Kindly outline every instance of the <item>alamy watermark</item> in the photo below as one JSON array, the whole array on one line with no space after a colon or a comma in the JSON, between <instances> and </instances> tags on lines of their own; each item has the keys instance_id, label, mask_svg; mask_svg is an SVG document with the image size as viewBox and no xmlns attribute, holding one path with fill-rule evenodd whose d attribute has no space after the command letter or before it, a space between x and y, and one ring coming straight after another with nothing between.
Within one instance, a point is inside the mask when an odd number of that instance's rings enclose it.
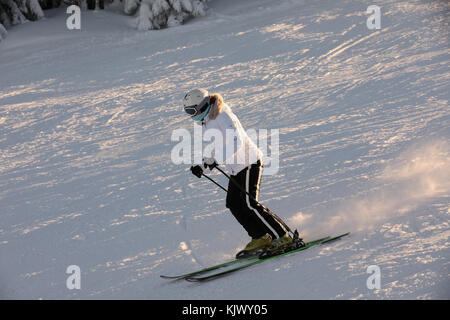
<instances>
[{"instance_id":1,"label":"alamy watermark","mask_svg":"<svg viewBox=\"0 0 450 320\"><path fill-rule=\"evenodd\" d=\"M225 138L219 129L211 129L203 130L202 126L194 123L193 136L188 129L179 129L173 130L170 141L178 143L171 149L171 161L175 164L201 164L204 157L214 157L219 164L251 164L257 161L257 154L247 149L243 150L245 143L239 142L240 137L235 129L225 129L226 134ZM248 143L254 143L262 153L264 165L264 175L272 175L277 173L279 168L279 129L250 129L246 131L251 141Z\"/></svg>"},{"instance_id":2,"label":"alamy watermark","mask_svg":"<svg viewBox=\"0 0 450 320\"><path fill-rule=\"evenodd\" d=\"M366 281L366 285L369 290L380 289L381 287L381 270L379 266L375 265L371 265L367 267L366 273L371 274L367 279Z\"/></svg>"},{"instance_id":3,"label":"alamy watermark","mask_svg":"<svg viewBox=\"0 0 450 320\"><path fill-rule=\"evenodd\" d=\"M375 5L371 5L367 8L366 13L370 15L366 22L367 28L370 30L377 30L381 29L381 9L379 6Z\"/></svg>"},{"instance_id":4,"label":"alamy watermark","mask_svg":"<svg viewBox=\"0 0 450 320\"><path fill-rule=\"evenodd\" d=\"M81 289L81 270L79 266L75 265L69 265L66 270L66 274L67 274L71 275L67 278L66 283L66 285L67 289L71 290L76 289Z\"/></svg>"},{"instance_id":5,"label":"alamy watermark","mask_svg":"<svg viewBox=\"0 0 450 320\"><path fill-rule=\"evenodd\" d=\"M66 19L66 25L67 29L72 30L80 30L81 28L81 10L79 6L75 5L71 5L67 8L66 13L71 15Z\"/></svg>"}]
</instances>

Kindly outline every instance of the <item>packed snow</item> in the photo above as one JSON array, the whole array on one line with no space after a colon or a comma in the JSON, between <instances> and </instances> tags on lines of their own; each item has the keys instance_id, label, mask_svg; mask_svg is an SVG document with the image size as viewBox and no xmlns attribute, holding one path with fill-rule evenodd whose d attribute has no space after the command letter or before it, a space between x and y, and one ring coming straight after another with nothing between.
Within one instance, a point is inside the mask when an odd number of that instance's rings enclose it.
<instances>
[{"instance_id":1,"label":"packed snow","mask_svg":"<svg viewBox=\"0 0 450 320\"><path fill-rule=\"evenodd\" d=\"M205 16L192 19L180 26L153 31L137 31L135 20L108 7L101 11L82 11L81 30L67 30L65 7L45 11L46 18L10 28L0 47L0 299L449 299L450 211L449 5L444 1L419 1L279 0L211 0ZM279 130L279 169L275 174L263 176L260 201L300 231L305 240L351 231L351 235L338 241L251 267L229 276L201 284L161 279L160 274L180 274L230 260L250 239L225 207L225 193L207 180L193 177L187 164L176 165L171 161L172 131L183 128L193 132L193 122L184 114L180 103L185 93L196 86L221 93L247 129ZM368 7L375 4L381 8L381 29L368 29ZM68 289L68 266L80 267L80 289ZM379 266L380 289L368 287L368 266ZM226 186L226 177L213 170L210 176Z\"/></svg>"}]
</instances>

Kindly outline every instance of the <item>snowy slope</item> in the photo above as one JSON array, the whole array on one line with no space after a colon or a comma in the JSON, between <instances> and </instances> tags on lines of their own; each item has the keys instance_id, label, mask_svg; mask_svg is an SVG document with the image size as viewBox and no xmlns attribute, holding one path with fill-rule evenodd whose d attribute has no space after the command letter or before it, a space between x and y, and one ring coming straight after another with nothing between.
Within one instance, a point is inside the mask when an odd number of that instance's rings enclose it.
<instances>
[{"instance_id":1,"label":"snowy slope","mask_svg":"<svg viewBox=\"0 0 450 320\"><path fill-rule=\"evenodd\" d=\"M164 299L383 299L450 298L449 263L450 168L449 49L448 4L436 1L376 1L382 10L381 30L369 30L366 25L368 1L211 0L208 17L192 20L182 27L150 32L136 32L131 18L108 11L82 12L82 31L66 30L64 8L47 11L45 20L12 27L0 47L0 298L89 299L111 298ZM160 274L177 274L229 260L249 239L224 206L224 193L209 182L192 176L186 166L171 163L172 131L180 128L193 129L192 122L183 115L180 105L184 92L198 85L223 94L246 128L280 129L280 168L277 174L263 177L260 200L309 239L349 230L352 236L334 243L260 265L225 278L200 285L182 282L171 283L159 278ZM66 269L70 264L81 267L81 290L66 289ZM378 265L381 271L381 290L369 290L366 286L367 266ZM225 184L224 176L214 173L213 177Z\"/></svg>"}]
</instances>

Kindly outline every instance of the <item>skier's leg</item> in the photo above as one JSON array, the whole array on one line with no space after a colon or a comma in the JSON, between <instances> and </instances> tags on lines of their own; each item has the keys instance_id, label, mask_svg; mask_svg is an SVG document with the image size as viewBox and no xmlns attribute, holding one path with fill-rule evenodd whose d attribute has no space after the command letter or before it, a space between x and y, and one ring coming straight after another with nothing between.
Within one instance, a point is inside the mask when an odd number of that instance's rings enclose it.
<instances>
[{"instance_id":1,"label":"skier's leg","mask_svg":"<svg viewBox=\"0 0 450 320\"><path fill-rule=\"evenodd\" d=\"M259 203L258 199L260 186L263 167L259 161L259 162L248 167L246 175L245 189L250 196L246 194L246 203L248 207L252 212L252 213L257 219L262 221L265 227L266 231L272 235L273 239L279 238L286 234L288 230L283 226L284 222L266 207L260 203Z\"/></svg>"},{"instance_id":2,"label":"skier's leg","mask_svg":"<svg viewBox=\"0 0 450 320\"><path fill-rule=\"evenodd\" d=\"M266 229L261 220L256 220L254 216L248 207L246 201L246 195L241 189L236 186L234 182L241 186L243 187L245 186L246 170L243 170L236 175L230 177L226 201L226 207L230 209L231 212L236 219L244 228L252 239L256 239L262 236L267 233ZM232 178L235 181L231 181Z\"/></svg>"}]
</instances>

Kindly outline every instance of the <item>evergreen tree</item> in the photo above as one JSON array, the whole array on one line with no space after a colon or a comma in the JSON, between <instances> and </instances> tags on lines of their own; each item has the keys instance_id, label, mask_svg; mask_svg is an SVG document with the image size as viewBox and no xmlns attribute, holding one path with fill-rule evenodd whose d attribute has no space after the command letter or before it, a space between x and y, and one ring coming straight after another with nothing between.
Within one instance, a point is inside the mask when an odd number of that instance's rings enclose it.
<instances>
[{"instance_id":1,"label":"evergreen tree","mask_svg":"<svg viewBox=\"0 0 450 320\"><path fill-rule=\"evenodd\" d=\"M0 42L6 37L7 33L6 29L5 28L1 22L0 25Z\"/></svg>"},{"instance_id":2,"label":"evergreen tree","mask_svg":"<svg viewBox=\"0 0 450 320\"><path fill-rule=\"evenodd\" d=\"M44 17L44 14L42 9L40 5L38 0L26 0L27 4L27 6L29 9L29 14L28 19L33 21L41 19Z\"/></svg>"},{"instance_id":3,"label":"evergreen tree","mask_svg":"<svg viewBox=\"0 0 450 320\"><path fill-rule=\"evenodd\" d=\"M61 0L39 0L39 2L41 6L41 8L45 10L46 9L57 8L61 4Z\"/></svg>"},{"instance_id":4,"label":"evergreen tree","mask_svg":"<svg viewBox=\"0 0 450 320\"><path fill-rule=\"evenodd\" d=\"M124 0L124 12L128 14L134 14L138 11L137 28L140 30L161 29L159 28L175 26L183 23L188 18L194 16L204 16L206 13L206 4L207 0Z\"/></svg>"},{"instance_id":5,"label":"evergreen tree","mask_svg":"<svg viewBox=\"0 0 450 320\"><path fill-rule=\"evenodd\" d=\"M15 0L0 0L0 4L2 8L2 9L6 14L6 16L1 15L5 20L0 21L4 26L8 28L9 26L14 25L20 24L26 22L27 20L24 15L25 12L21 12L19 8L20 4L20 0L19 1ZM19 2L19 7L17 3L17 2Z\"/></svg>"},{"instance_id":6,"label":"evergreen tree","mask_svg":"<svg viewBox=\"0 0 450 320\"><path fill-rule=\"evenodd\" d=\"M0 0L0 24L2 28L0 33L5 34L4 29L8 28L11 26L23 23L27 21L32 20L30 21L38 20L44 17L44 14L38 0Z\"/></svg>"}]
</instances>

